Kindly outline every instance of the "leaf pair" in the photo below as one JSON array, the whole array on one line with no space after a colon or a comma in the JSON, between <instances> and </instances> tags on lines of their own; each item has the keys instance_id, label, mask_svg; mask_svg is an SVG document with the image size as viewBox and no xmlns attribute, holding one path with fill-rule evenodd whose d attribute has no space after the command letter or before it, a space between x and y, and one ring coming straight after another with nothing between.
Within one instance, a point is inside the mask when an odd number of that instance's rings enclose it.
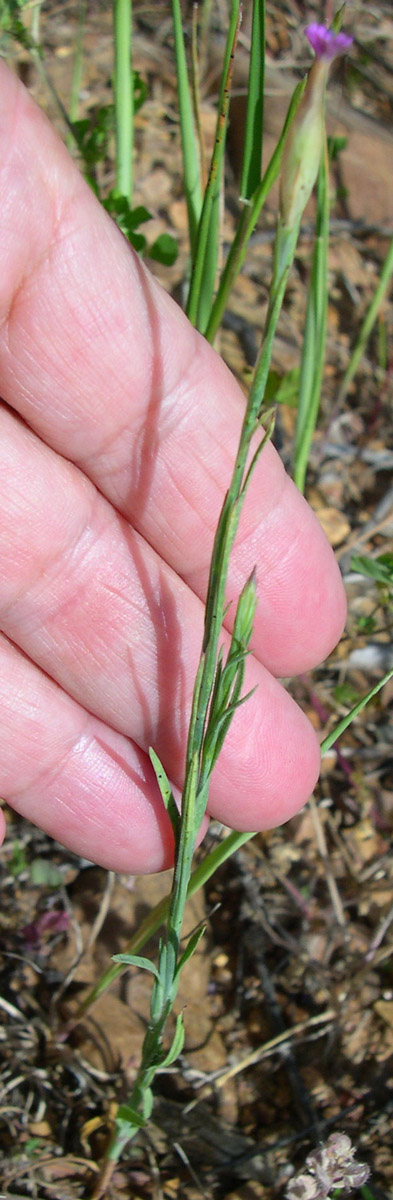
<instances>
[{"instance_id":1,"label":"leaf pair","mask_svg":"<svg viewBox=\"0 0 393 1200\"><path fill-rule=\"evenodd\" d=\"M233 631L228 656L223 664L223 649L219 653L215 677L211 698L208 721L202 748L201 788L205 787L215 765L236 709L253 693L241 696L244 677L246 659L248 655L257 601L255 572L253 572L243 588L238 601Z\"/></svg>"}]
</instances>

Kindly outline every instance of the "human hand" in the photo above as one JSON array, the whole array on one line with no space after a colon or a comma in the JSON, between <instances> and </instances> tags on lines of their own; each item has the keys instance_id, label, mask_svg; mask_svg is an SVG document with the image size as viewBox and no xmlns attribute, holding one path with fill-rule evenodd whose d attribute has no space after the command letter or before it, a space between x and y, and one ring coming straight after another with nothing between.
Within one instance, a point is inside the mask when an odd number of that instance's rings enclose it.
<instances>
[{"instance_id":1,"label":"human hand","mask_svg":"<svg viewBox=\"0 0 393 1200\"><path fill-rule=\"evenodd\" d=\"M0 458L3 480L0 492L0 792L15 809L81 855L120 871L144 873L171 865L172 836L147 753L152 744L177 790L181 789L188 716L203 627L203 607L214 532L235 455L245 400L227 368L146 270L92 194L48 122L14 76L0 62L0 240L2 268L0 286ZM311 510L285 474L273 446L266 445L250 485L229 572L228 598L233 601L256 563L259 601L245 687L258 689L237 712L212 779L208 812L236 829L258 829L279 824L298 810L311 792L319 769L319 746L311 725L275 677L307 670L334 648L345 618L344 594L335 558Z\"/></svg>"}]
</instances>

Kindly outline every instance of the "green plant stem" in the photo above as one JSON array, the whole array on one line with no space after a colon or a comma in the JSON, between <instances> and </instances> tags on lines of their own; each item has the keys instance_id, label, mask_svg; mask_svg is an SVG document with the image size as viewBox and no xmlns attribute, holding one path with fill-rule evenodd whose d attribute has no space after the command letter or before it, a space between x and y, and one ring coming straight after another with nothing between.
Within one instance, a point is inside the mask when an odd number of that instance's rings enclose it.
<instances>
[{"instance_id":1,"label":"green plant stem","mask_svg":"<svg viewBox=\"0 0 393 1200\"><path fill-rule=\"evenodd\" d=\"M265 173L250 202L245 203L220 281L216 296L205 332L206 339L212 343L220 326L225 309L236 278L243 264L246 254L249 240L255 227L268 194L280 173L282 154L286 136L302 97L305 85L304 81L297 85L291 100L281 135Z\"/></svg>"},{"instance_id":2,"label":"green plant stem","mask_svg":"<svg viewBox=\"0 0 393 1200\"><path fill-rule=\"evenodd\" d=\"M114 55L114 86L116 145L116 190L118 194L125 197L131 206L133 187L133 117L134 113L133 94L133 79L131 53L132 41L132 7L131 0L114 0L113 7Z\"/></svg>"},{"instance_id":3,"label":"green plant stem","mask_svg":"<svg viewBox=\"0 0 393 1200\"><path fill-rule=\"evenodd\" d=\"M199 156L193 116L192 100L188 76L182 22L182 15L179 0L172 0L172 11L176 65L182 151L184 183L188 218L188 227L191 255L195 254L197 235L202 203L202 197Z\"/></svg>"},{"instance_id":4,"label":"green plant stem","mask_svg":"<svg viewBox=\"0 0 393 1200\"><path fill-rule=\"evenodd\" d=\"M33 6L31 24L31 36L34 42L39 46L40 36L40 27L41 11L43 0L38 0L38 2Z\"/></svg>"},{"instance_id":5,"label":"green plant stem","mask_svg":"<svg viewBox=\"0 0 393 1200\"><path fill-rule=\"evenodd\" d=\"M329 225L329 169L326 138L318 176L316 233L307 306L305 332L300 373L294 455L294 480L300 491L304 491L305 479L311 444L315 429L320 403L325 354L327 303L327 280Z\"/></svg>"},{"instance_id":6,"label":"green plant stem","mask_svg":"<svg viewBox=\"0 0 393 1200\"><path fill-rule=\"evenodd\" d=\"M240 23L240 0L232 0L224 64L221 83L215 139L207 185L205 191L199 225L196 249L193 261L190 289L186 312L192 324L203 331L207 323L216 272L218 245L218 205L223 165L234 51L236 45Z\"/></svg>"},{"instance_id":7,"label":"green plant stem","mask_svg":"<svg viewBox=\"0 0 393 1200\"><path fill-rule=\"evenodd\" d=\"M211 17L213 5L213 0L202 0L200 7L199 28L200 28L199 41L199 59L201 67L201 75L205 71L208 54L208 45Z\"/></svg>"},{"instance_id":8,"label":"green plant stem","mask_svg":"<svg viewBox=\"0 0 393 1200\"><path fill-rule=\"evenodd\" d=\"M362 325L340 388L338 398L338 403L342 402L345 398L350 384L357 370L379 310L393 274L393 238L392 238L381 272L380 279Z\"/></svg>"},{"instance_id":9,"label":"green plant stem","mask_svg":"<svg viewBox=\"0 0 393 1200\"><path fill-rule=\"evenodd\" d=\"M267 435L252 450L252 441L260 426L263 412L263 400L275 333L298 237L300 220L295 228L289 230L279 223L275 245L273 279L263 341L243 422L231 483L224 501L216 532L209 578L202 649L193 696L188 738L180 831L175 857L175 867L169 906L165 940L159 947L158 976L153 985L150 1022L143 1042L141 1062L126 1111L122 1107L108 1151L105 1172L109 1171L109 1163L117 1161L124 1147L138 1132L142 1118L147 1118L151 1110L151 1085L156 1071L163 1063L162 1035L177 991L179 960L179 943L197 833L208 799L208 782L201 778L204 738L210 701L216 673L218 643L224 617L226 584L229 560L247 487Z\"/></svg>"},{"instance_id":10,"label":"green plant stem","mask_svg":"<svg viewBox=\"0 0 393 1200\"><path fill-rule=\"evenodd\" d=\"M198 142L199 151L200 173L201 185L203 192L207 184L206 171L206 151L203 127L201 117L200 90L200 71L198 49L198 8L195 3L193 10L192 17L191 63L191 75L192 97L196 134Z\"/></svg>"},{"instance_id":11,"label":"green plant stem","mask_svg":"<svg viewBox=\"0 0 393 1200\"><path fill-rule=\"evenodd\" d=\"M324 753L330 749L353 720L393 676L393 669L391 669L369 691L340 721L331 732L323 741L321 747L321 752Z\"/></svg>"},{"instance_id":12,"label":"green plant stem","mask_svg":"<svg viewBox=\"0 0 393 1200\"><path fill-rule=\"evenodd\" d=\"M250 200L254 194L260 182L262 157L265 78L265 0L253 0L251 45L248 84L247 91L247 103L242 170L240 190L242 199Z\"/></svg>"},{"instance_id":13,"label":"green plant stem","mask_svg":"<svg viewBox=\"0 0 393 1200\"><path fill-rule=\"evenodd\" d=\"M208 853L191 875L187 891L187 900L205 885L220 866L249 840L257 835L253 832L245 832L231 831L213 850ZM124 952L128 954L138 954L146 945L149 940L165 923L169 911L170 895L166 895L150 912L126 946ZM321 754L326 753L365 706L376 695L392 676L393 672L389 671L351 710L321 742ZM95 1002L127 967L123 964L116 963L107 969L82 1003L71 1024L67 1028L65 1035L80 1021Z\"/></svg>"},{"instance_id":14,"label":"green plant stem","mask_svg":"<svg viewBox=\"0 0 393 1200\"><path fill-rule=\"evenodd\" d=\"M206 884L218 868L242 846L248 841L255 836L255 832L243 832L231 831L213 850L209 852L192 873L187 891L187 900ZM141 923L137 931L123 949L126 954L138 954L145 947L147 943L165 923L168 914L170 899L169 893L153 908ZM65 1034L69 1033L98 999L127 968L124 964L114 963L103 974L84 1000L72 1022L67 1027Z\"/></svg>"},{"instance_id":15,"label":"green plant stem","mask_svg":"<svg viewBox=\"0 0 393 1200\"><path fill-rule=\"evenodd\" d=\"M125 1145L138 1133L142 1117L147 1117L150 1111L150 1087L156 1071L163 1062L162 1038L167 1018L172 1008L178 984L179 944L197 834L208 797L208 783L202 775L204 738L211 695L215 680L219 637L222 629L225 607L225 593L229 559L236 533L247 486L259 455L268 435L264 435L254 449L251 444L262 419L264 389L269 369L273 341L298 235L298 228L289 231L279 225L275 244L274 273L264 338L244 418L231 482L221 510L213 551L206 604L203 643L193 696L188 738L180 831L175 856L175 867L169 906L165 940L159 945L158 976L153 985L150 1023L143 1043L141 1061L127 1109L127 1121L122 1108L108 1153L109 1160L116 1162Z\"/></svg>"}]
</instances>

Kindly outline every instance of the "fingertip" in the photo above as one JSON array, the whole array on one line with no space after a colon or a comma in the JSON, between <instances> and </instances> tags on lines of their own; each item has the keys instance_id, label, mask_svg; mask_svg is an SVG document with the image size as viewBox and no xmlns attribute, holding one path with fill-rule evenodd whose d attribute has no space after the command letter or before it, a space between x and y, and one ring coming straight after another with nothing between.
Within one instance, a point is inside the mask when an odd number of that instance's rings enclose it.
<instances>
[{"instance_id":1,"label":"fingertip","mask_svg":"<svg viewBox=\"0 0 393 1200\"><path fill-rule=\"evenodd\" d=\"M7 829L5 817L4 813L2 809L0 809L0 848L3 844L5 839Z\"/></svg>"},{"instance_id":2,"label":"fingertip","mask_svg":"<svg viewBox=\"0 0 393 1200\"><path fill-rule=\"evenodd\" d=\"M314 512L294 486L291 480L287 479L279 511L275 516L276 526L270 532L270 540L260 576L260 602L257 609L254 632L255 644L258 648L258 657L275 676L292 676L311 669L323 661L333 650L339 641L345 626L347 611L346 596L340 569L333 550Z\"/></svg>"},{"instance_id":3,"label":"fingertip","mask_svg":"<svg viewBox=\"0 0 393 1200\"><path fill-rule=\"evenodd\" d=\"M256 692L235 717L228 741L227 751L217 765L209 808L210 814L237 830L262 830L277 826L288 820L302 808L314 790L320 771L320 748L318 738L308 718L277 681L270 677L265 682L262 704ZM247 708L247 718L243 715Z\"/></svg>"}]
</instances>

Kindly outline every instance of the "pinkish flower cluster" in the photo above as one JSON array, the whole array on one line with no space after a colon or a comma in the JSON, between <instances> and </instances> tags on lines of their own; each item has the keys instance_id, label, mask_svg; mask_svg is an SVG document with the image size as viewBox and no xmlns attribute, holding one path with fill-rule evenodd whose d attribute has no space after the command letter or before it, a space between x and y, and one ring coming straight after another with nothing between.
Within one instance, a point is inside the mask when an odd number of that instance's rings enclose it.
<instances>
[{"instance_id":1,"label":"pinkish flower cluster","mask_svg":"<svg viewBox=\"0 0 393 1200\"><path fill-rule=\"evenodd\" d=\"M343 33L335 33L323 25L316 23L311 23L305 30L306 36L318 60L330 61L339 56L346 53L353 41L352 37Z\"/></svg>"},{"instance_id":2,"label":"pinkish flower cluster","mask_svg":"<svg viewBox=\"0 0 393 1200\"><path fill-rule=\"evenodd\" d=\"M362 1187L369 1177L369 1169L367 1165L354 1161L355 1150L347 1134L336 1133L331 1135L325 1145L320 1147L308 1156L305 1163L305 1170L294 1177L286 1189L286 1200L332 1200L332 1196L336 1189L342 1189L347 1192L354 1188Z\"/></svg>"}]
</instances>

